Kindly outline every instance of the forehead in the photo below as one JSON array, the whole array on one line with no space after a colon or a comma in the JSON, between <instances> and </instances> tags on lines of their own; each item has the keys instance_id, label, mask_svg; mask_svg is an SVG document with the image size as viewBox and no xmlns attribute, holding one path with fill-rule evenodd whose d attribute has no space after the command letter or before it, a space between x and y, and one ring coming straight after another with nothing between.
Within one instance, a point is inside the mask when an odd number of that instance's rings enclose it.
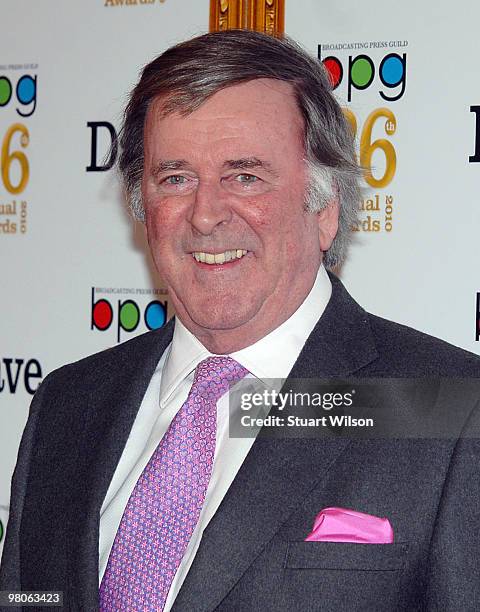
<instances>
[{"instance_id":1,"label":"forehead","mask_svg":"<svg viewBox=\"0 0 480 612\"><path fill-rule=\"evenodd\" d=\"M287 150L303 148L303 120L297 105L293 88L289 83L271 79L257 79L248 82L224 88L210 97L196 110L188 114L170 113L165 115L163 111L163 98L158 98L150 105L145 122L145 142L146 154L181 147L186 145L204 147L212 152L227 147L239 148L254 146L267 152L275 150L279 157Z\"/></svg>"}]
</instances>

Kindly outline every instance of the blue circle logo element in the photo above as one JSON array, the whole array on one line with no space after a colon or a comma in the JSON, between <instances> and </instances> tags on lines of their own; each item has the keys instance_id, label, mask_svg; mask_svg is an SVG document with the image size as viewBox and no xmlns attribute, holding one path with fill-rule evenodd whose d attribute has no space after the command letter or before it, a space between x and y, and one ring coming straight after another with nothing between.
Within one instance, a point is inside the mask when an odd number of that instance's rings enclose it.
<instances>
[{"instance_id":1,"label":"blue circle logo element","mask_svg":"<svg viewBox=\"0 0 480 612\"><path fill-rule=\"evenodd\" d=\"M400 57L395 54L390 54L383 59L381 66L381 79L386 85L395 86L401 82L404 74L404 66Z\"/></svg>"},{"instance_id":2,"label":"blue circle logo element","mask_svg":"<svg viewBox=\"0 0 480 612\"><path fill-rule=\"evenodd\" d=\"M18 99L22 104L29 104L35 99L36 93L36 84L33 78L28 75L24 75L18 81L16 90Z\"/></svg>"},{"instance_id":3,"label":"blue circle logo element","mask_svg":"<svg viewBox=\"0 0 480 612\"><path fill-rule=\"evenodd\" d=\"M145 316L144 314L145 323L149 330L159 329L165 324L166 320L166 308L161 302L157 301L153 301L148 304L145 310Z\"/></svg>"}]
</instances>

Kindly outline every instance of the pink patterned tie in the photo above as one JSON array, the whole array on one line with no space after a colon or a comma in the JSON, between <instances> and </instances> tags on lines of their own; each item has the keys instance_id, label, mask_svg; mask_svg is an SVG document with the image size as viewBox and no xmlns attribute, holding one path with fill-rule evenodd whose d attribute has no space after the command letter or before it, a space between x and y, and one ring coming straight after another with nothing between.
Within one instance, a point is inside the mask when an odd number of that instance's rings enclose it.
<instances>
[{"instance_id":1,"label":"pink patterned tie","mask_svg":"<svg viewBox=\"0 0 480 612\"><path fill-rule=\"evenodd\" d=\"M230 357L216 356L202 361L196 368L193 385L186 401L176 415L138 480L130 497L119 526L100 588L100 611L105 612L161 611L164 607L170 587L199 518L211 474L215 451L216 435L216 404L218 399L228 391L230 385L244 377L249 372Z\"/></svg>"}]
</instances>

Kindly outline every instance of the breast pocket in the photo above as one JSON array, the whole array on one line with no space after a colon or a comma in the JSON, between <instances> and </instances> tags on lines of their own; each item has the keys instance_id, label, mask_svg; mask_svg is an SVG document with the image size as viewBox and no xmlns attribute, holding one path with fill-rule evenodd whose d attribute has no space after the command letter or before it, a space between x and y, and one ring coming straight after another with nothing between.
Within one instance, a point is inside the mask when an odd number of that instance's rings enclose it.
<instances>
[{"instance_id":1,"label":"breast pocket","mask_svg":"<svg viewBox=\"0 0 480 612\"><path fill-rule=\"evenodd\" d=\"M363 544L299 541L301 542L289 542L284 562L283 603L285 610L322 610L349 611L399 610L401 597L400 591L402 571L407 561L408 547L405 543L389 544Z\"/></svg>"}]
</instances>

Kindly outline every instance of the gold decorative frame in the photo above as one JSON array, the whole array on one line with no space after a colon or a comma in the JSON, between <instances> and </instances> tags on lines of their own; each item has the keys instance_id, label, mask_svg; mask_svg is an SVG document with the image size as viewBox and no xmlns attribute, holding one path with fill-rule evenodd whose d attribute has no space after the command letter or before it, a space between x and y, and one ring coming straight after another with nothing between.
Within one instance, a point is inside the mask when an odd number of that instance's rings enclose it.
<instances>
[{"instance_id":1,"label":"gold decorative frame","mask_svg":"<svg viewBox=\"0 0 480 612\"><path fill-rule=\"evenodd\" d=\"M218 31L232 29L248 29L266 33L273 36L284 33L285 15L285 0L210 0L210 31Z\"/></svg>"}]
</instances>

